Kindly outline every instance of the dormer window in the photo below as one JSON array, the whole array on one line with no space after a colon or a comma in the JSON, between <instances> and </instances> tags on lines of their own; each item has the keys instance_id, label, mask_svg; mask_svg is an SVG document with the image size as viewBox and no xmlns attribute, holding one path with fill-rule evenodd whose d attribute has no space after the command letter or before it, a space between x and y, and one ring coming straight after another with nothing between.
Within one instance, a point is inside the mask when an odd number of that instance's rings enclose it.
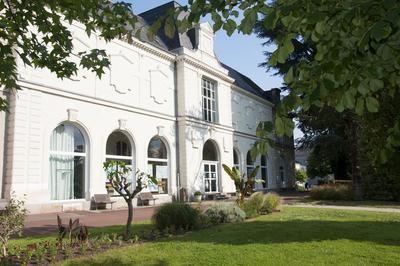
<instances>
[{"instance_id":1,"label":"dormer window","mask_svg":"<svg viewBox=\"0 0 400 266\"><path fill-rule=\"evenodd\" d=\"M203 118L205 121L212 122L217 122L217 112L216 91L216 87L215 83L207 79L203 78L202 81L202 102Z\"/></svg>"}]
</instances>

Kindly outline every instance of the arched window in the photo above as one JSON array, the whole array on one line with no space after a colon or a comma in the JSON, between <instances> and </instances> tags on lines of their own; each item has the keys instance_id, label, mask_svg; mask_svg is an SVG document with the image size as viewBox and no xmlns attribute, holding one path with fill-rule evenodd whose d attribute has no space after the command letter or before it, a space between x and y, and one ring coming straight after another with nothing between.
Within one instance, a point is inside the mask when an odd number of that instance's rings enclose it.
<instances>
[{"instance_id":1,"label":"arched window","mask_svg":"<svg viewBox=\"0 0 400 266\"><path fill-rule=\"evenodd\" d=\"M235 149L233 149L233 167L239 170L240 170L240 161L239 152Z\"/></svg>"},{"instance_id":2,"label":"arched window","mask_svg":"<svg viewBox=\"0 0 400 266\"><path fill-rule=\"evenodd\" d=\"M126 165L131 167L134 173L133 161L134 161L131 142L127 136L123 132L119 131L113 131L109 136L107 140L106 147L106 161L111 161L111 160L115 161L124 162ZM113 192L111 185L106 182L106 186L109 191ZM132 185L134 176L132 172ZM117 191L113 194L118 195Z\"/></svg>"},{"instance_id":3,"label":"arched window","mask_svg":"<svg viewBox=\"0 0 400 266\"><path fill-rule=\"evenodd\" d=\"M111 133L107 140L106 149L106 160L109 161L109 160L124 161L127 165L131 165L133 160L132 151L132 147L131 142L128 138L124 133L119 131L114 131L116 132Z\"/></svg>"},{"instance_id":4,"label":"arched window","mask_svg":"<svg viewBox=\"0 0 400 266\"><path fill-rule=\"evenodd\" d=\"M163 141L159 137L155 137L151 139L148 148L148 173L153 176L157 178L158 184L149 183L149 190L154 193L164 194L168 194L168 181L169 177L168 158L167 149Z\"/></svg>"},{"instance_id":5,"label":"arched window","mask_svg":"<svg viewBox=\"0 0 400 266\"><path fill-rule=\"evenodd\" d=\"M246 168L247 176L249 176L251 174L255 167L255 163L253 159L252 160L251 151L249 151L247 152L246 161Z\"/></svg>"},{"instance_id":6,"label":"arched window","mask_svg":"<svg viewBox=\"0 0 400 266\"><path fill-rule=\"evenodd\" d=\"M217 148L213 141L209 140L204 144L203 149L203 160L204 182L204 191L207 193L214 192L218 192L218 167L219 163Z\"/></svg>"},{"instance_id":7,"label":"arched window","mask_svg":"<svg viewBox=\"0 0 400 266\"><path fill-rule=\"evenodd\" d=\"M262 155L261 158L261 177L264 182L262 184L264 189L268 187L268 181L267 164L267 159L266 155Z\"/></svg>"},{"instance_id":8,"label":"arched window","mask_svg":"<svg viewBox=\"0 0 400 266\"><path fill-rule=\"evenodd\" d=\"M59 200L80 199L85 198L85 191L86 155L87 157L85 139L81 131L73 125L69 124L62 124L53 130L50 142L50 188L51 200Z\"/></svg>"}]
</instances>

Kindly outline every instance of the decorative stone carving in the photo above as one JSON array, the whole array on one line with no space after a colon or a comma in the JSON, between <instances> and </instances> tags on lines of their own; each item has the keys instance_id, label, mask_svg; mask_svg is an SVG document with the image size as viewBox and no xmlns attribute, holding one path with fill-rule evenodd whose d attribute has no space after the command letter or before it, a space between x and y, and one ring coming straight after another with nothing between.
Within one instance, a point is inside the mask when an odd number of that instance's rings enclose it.
<instances>
[{"instance_id":1,"label":"decorative stone carving","mask_svg":"<svg viewBox=\"0 0 400 266\"><path fill-rule=\"evenodd\" d=\"M129 72L129 69L133 69L134 63L120 51L120 53L116 54L110 55L110 63L111 61L110 70L110 86L112 86L117 93L122 94L126 94L130 92L134 91L136 82L132 82L134 77L132 72Z\"/></svg>"},{"instance_id":2,"label":"decorative stone carving","mask_svg":"<svg viewBox=\"0 0 400 266\"><path fill-rule=\"evenodd\" d=\"M123 119L119 119L118 122L120 131L121 130L125 130L126 128L126 124L127 120Z\"/></svg>"},{"instance_id":3,"label":"decorative stone carving","mask_svg":"<svg viewBox=\"0 0 400 266\"><path fill-rule=\"evenodd\" d=\"M78 114L78 110L74 109L67 109L68 117L68 121L72 122L77 121Z\"/></svg>"},{"instance_id":4,"label":"decorative stone carving","mask_svg":"<svg viewBox=\"0 0 400 266\"><path fill-rule=\"evenodd\" d=\"M199 141L196 137L195 135L195 131L193 130L191 130L190 133L190 137L192 145L192 147L198 149L199 147Z\"/></svg>"},{"instance_id":5,"label":"decorative stone carving","mask_svg":"<svg viewBox=\"0 0 400 266\"><path fill-rule=\"evenodd\" d=\"M155 103L159 104L163 104L167 102L166 95L167 94L165 90L168 88L168 78L167 74L166 74L157 67L158 68L154 70L150 70L150 95L153 99Z\"/></svg>"},{"instance_id":6,"label":"decorative stone carving","mask_svg":"<svg viewBox=\"0 0 400 266\"><path fill-rule=\"evenodd\" d=\"M224 152L228 153L230 151L229 146L229 144L226 136L224 136L223 139L223 146Z\"/></svg>"},{"instance_id":7,"label":"decorative stone carving","mask_svg":"<svg viewBox=\"0 0 400 266\"><path fill-rule=\"evenodd\" d=\"M160 136L164 136L164 126L157 126L157 135Z\"/></svg>"},{"instance_id":8,"label":"decorative stone carving","mask_svg":"<svg viewBox=\"0 0 400 266\"><path fill-rule=\"evenodd\" d=\"M215 137L215 129L213 128L209 128L209 135L211 139L214 139Z\"/></svg>"}]
</instances>

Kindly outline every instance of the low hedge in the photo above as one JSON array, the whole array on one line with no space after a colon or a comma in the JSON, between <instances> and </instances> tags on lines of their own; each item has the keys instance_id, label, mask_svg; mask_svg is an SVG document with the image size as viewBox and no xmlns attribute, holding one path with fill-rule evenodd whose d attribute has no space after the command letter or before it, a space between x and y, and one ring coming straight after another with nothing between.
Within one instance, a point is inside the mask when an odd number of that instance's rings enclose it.
<instances>
[{"instance_id":1,"label":"low hedge","mask_svg":"<svg viewBox=\"0 0 400 266\"><path fill-rule=\"evenodd\" d=\"M153 215L152 219L157 229L162 230L168 229L179 230L190 230L194 229L197 225L199 218L199 211L191 207L190 205L182 203L166 203L158 208Z\"/></svg>"},{"instance_id":2,"label":"low hedge","mask_svg":"<svg viewBox=\"0 0 400 266\"><path fill-rule=\"evenodd\" d=\"M222 203L214 205L208 208L204 213L205 216L208 217L208 222L209 222L214 225L218 224L227 223L243 222L245 220L246 216L245 212L235 204L233 203Z\"/></svg>"},{"instance_id":3,"label":"low hedge","mask_svg":"<svg viewBox=\"0 0 400 266\"><path fill-rule=\"evenodd\" d=\"M326 185L322 185L313 187L310 192L310 195L311 199L318 200L354 200L354 196L351 185L335 184L328 184Z\"/></svg>"}]
</instances>

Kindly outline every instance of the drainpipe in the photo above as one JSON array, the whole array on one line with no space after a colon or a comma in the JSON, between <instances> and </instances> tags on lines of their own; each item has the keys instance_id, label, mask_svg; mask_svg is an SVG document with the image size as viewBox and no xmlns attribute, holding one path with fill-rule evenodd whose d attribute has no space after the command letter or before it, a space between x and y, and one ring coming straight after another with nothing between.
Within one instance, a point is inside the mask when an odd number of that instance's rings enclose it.
<instances>
[{"instance_id":1,"label":"drainpipe","mask_svg":"<svg viewBox=\"0 0 400 266\"><path fill-rule=\"evenodd\" d=\"M179 203L180 201L180 159L179 146L180 140L179 135L178 114L178 94L177 77L178 73L176 72L178 71L177 66L177 62L175 59L174 66L174 86L175 90L174 91L174 98L175 104L174 108L175 118L175 138L176 168L176 194L177 192L176 198Z\"/></svg>"}]
</instances>

